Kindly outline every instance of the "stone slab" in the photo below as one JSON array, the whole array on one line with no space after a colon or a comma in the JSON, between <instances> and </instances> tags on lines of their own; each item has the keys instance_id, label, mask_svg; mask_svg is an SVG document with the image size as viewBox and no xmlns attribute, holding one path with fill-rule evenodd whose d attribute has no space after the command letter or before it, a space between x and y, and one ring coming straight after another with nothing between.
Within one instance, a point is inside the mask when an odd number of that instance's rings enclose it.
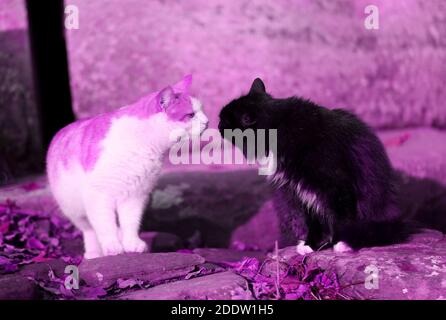
<instances>
[{"instance_id":1,"label":"stone slab","mask_svg":"<svg viewBox=\"0 0 446 320\"><path fill-rule=\"evenodd\" d=\"M208 262L218 264L224 264L228 262L236 262L241 260L246 257L252 257L261 260L265 259L265 253L258 251L241 251L228 249L210 248L199 248L192 251L201 256Z\"/></svg>"},{"instance_id":2,"label":"stone slab","mask_svg":"<svg viewBox=\"0 0 446 320\"><path fill-rule=\"evenodd\" d=\"M344 293L356 299L404 300L409 299L446 299L446 239L442 233L431 230L427 230L415 236L407 243L383 247L369 248L350 253L336 253L329 249L309 254L306 259L307 263L319 266L323 269L333 271L337 274ZM297 255L295 247L288 247L279 251L280 258L288 260Z\"/></svg>"},{"instance_id":3,"label":"stone slab","mask_svg":"<svg viewBox=\"0 0 446 320\"><path fill-rule=\"evenodd\" d=\"M119 299L126 300L213 300L246 299L252 299L246 280L241 277L229 271L191 279L179 281L161 285L145 290L140 290L120 296Z\"/></svg>"},{"instance_id":4,"label":"stone slab","mask_svg":"<svg viewBox=\"0 0 446 320\"><path fill-rule=\"evenodd\" d=\"M107 287L114 283L118 279L137 279L152 282L157 282L165 280L172 279L185 275L199 265L205 262L205 259L195 254L171 253L145 253L143 254L124 254L115 256L111 256L88 260L84 260L79 267L80 277L89 285L94 287L98 286Z\"/></svg>"}]
</instances>

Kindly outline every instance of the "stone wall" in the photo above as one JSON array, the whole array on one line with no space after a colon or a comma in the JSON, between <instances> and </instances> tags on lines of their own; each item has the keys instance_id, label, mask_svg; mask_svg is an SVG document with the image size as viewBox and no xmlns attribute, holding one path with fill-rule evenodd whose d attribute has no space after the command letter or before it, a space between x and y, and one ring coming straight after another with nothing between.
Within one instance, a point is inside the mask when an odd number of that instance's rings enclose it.
<instances>
[{"instance_id":1,"label":"stone wall","mask_svg":"<svg viewBox=\"0 0 446 320\"><path fill-rule=\"evenodd\" d=\"M128 0L67 0L65 4L75 4L79 7L80 29L67 31L73 103L77 116L81 118L116 108L136 100L140 96L174 82L187 73L194 73L193 93L203 100L212 125L216 125L218 112L223 104L247 90L253 78L259 76L264 79L271 93L279 97L295 94L310 98L329 107L344 107L355 111L368 122L378 128L417 126L431 126L446 127L445 87L446 81L446 2L434 0L374 1L380 10L380 29L371 31L364 28L364 8L369 1L325 0L232 1L216 0L160 1ZM32 86L24 0L0 0L0 183L9 182L12 178L32 172L41 165L37 120Z\"/></svg>"},{"instance_id":2,"label":"stone wall","mask_svg":"<svg viewBox=\"0 0 446 320\"><path fill-rule=\"evenodd\" d=\"M273 95L280 97L295 94L310 98L329 107L343 107L354 110L372 125L380 128L430 125L446 127L445 87L446 83L446 2L438 0L372 1L380 10L380 30L366 30L364 26L364 8L370 1L330 0L227 1L223 0L154 1L136 0L71 0L66 2L78 5L80 17L80 29L68 32L71 73L75 109L79 117L84 117L124 105L144 94L178 80L187 72L195 75L194 93L203 100L212 124L216 124L219 109L230 99L246 91L254 77L262 76Z\"/></svg>"}]
</instances>

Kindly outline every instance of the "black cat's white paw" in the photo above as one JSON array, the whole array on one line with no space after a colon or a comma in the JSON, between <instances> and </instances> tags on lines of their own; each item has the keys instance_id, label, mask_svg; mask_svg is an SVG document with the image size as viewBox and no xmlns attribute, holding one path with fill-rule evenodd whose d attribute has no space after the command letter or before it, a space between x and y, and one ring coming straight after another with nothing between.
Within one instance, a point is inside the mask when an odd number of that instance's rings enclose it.
<instances>
[{"instance_id":1,"label":"black cat's white paw","mask_svg":"<svg viewBox=\"0 0 446 320\"><path fill-rule=\"evenodd\" d=\"M333 247L333 251L335 252L342 253L348 252L352 252L353 250L348 244L342 241L338 241Z\"/></svg>"},{"instance_id":2,"label":"black cat's white paw","mask_svg":"<svg viewBox=\"0 0 446 320\"><path fill-rule=\"evenodd\" d=\"M305 241L301 240L300 240L297 245L296 248L296 252L300 255L305 255L313 252L313 249L309 246L305 244Z\"/></svg>"}]
</instances>

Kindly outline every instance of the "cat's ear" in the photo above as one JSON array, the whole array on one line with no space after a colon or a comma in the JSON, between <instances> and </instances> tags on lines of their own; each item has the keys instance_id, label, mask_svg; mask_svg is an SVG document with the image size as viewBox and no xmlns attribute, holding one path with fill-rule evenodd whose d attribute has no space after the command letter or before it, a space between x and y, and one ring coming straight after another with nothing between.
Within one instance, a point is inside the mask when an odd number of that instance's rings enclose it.
<instances>
[{"instance_id":1,"label":"cat's ear","mask_svg":"<svg viewBox=\"0 0 446 320\"><path fill-rule=\"evenodd\" d=\"M172 87L168 86L160 91L158 94L157 99L158 104L163 110L167 109L174 99L175 98L175 94Z\"/></svg>"},{"instance_id":2,"label":"cat's ear","mask_svg":"<svg viewBox=\"0 0 446 320\"><path fill-rule=\"evenodd\" d=\"M265 86L263 82L260 78L256 78L253 82L250 89L249 94L258 93L266 93L266 91Z\"/></svg>"},{"instance_id":3,"label":"cat's ear","mask_svg":"<svg viewBox=\"0 0 446 320\"><path fill-rule=\"evenodd\" d=\"M190 75L187 75L180 81L173 86L176 92L186 93L188 92L192 82L192 74L188 74Z\"/></svg>"}]
</instances>

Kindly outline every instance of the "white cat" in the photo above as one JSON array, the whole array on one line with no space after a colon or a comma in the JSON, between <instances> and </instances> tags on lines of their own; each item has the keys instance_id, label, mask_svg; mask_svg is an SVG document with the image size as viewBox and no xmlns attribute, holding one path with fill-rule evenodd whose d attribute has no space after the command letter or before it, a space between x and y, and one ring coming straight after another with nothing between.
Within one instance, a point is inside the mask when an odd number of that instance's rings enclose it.
<instances>
[{"instance_id":1,"label":"white cat","mask_svg":"<svg viewBox=\"0 0 446 320\"><path fill-rule=\"evenodd\" d=\"M190 135L199 134L207 127L208 119L202 111L200 102L189 95L189 88L192 80L192 76L186 76L182 81L173 86L151 94L130 105L111 112L75 122L60 130L51 141L47 156L47 171L49 183L53 194L62 211L83 234L85 249L84 257L88 259L127 252L143 252L147 250L147 245L138 235L143 210L161 170L163 154L176 142L171 139L171 132L181 130Z\"/></svg>"}]
</instances>

